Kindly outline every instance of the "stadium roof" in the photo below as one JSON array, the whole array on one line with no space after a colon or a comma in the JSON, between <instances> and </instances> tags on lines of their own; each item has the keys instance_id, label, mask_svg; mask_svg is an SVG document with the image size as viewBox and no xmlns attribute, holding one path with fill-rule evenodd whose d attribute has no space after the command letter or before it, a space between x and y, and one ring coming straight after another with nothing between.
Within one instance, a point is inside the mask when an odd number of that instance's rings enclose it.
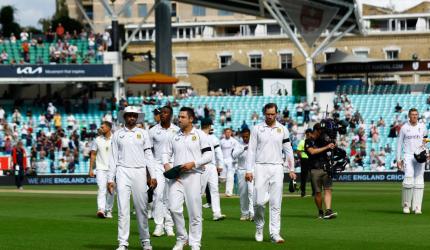
<instances>
[{"instance_id":1,"label":"stadium roof","mask_svg":"<svg viewBox=\"0 0 430 250\"><path fill-rule=\"evenodd\" d=\"M272 19L272 15L265 9L264 4L265 0L176 0L180 2L212 8L225 10L243 14ZM340 32L344 31L356 23L356 27L350 32L355 33L362 33L361 16L361 12L355 0L308 0L312 2L339 8L339 10L331 22L328 28L330 31L346 15L350 8L355 8L354 15L350 15L348 19L344 22L339 30ZM283 0L275 0L276 3L281 10L288 22L289 18L286 14L285 9L282 8L281 1ZM299 3L303 1L296 0L295 3Z\"/></svg>"}]
</instances>

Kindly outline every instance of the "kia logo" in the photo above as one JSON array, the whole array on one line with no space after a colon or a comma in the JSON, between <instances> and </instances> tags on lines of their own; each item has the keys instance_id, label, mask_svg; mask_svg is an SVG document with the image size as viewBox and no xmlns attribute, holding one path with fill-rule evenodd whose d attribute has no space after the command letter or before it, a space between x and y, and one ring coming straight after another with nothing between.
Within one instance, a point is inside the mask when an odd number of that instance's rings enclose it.
<instances>
[{"instance_id":1,"label":"kia logo","mask_svg":"<svg viewBox=\"0 0 430 250\"><path fill-rule=\"evenodd\" d=\"M18 67L17 70L17 74L19 75L23 74L27 75L42 74L43 70L43 68L42 67L38 67L33 69L33 67Z\"/></svg>"}]
</instances>

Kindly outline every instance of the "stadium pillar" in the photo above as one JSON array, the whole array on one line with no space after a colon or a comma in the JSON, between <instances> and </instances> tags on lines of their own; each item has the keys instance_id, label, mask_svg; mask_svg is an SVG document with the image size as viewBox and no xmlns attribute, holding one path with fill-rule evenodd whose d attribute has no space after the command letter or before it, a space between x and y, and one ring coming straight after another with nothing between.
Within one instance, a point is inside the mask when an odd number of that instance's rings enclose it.
<instances>
[{"instance_id":1,"label":"stadium pillar","mask_svg":"<svg viewBox=\"0 0 430 250\"><path fill-rule=\"evenodd\" d=\"M307 102L310 103L313 101L314 89L314 63L312 58L308 57L306 59L306 92Z\"/></svg>"},{"instance_id":2,"label":"stadium pillar","mask_svg":"<svg viewBox=\"0 0 430 250\"><path fill-rule=\"evenodd\" d=\"M170 0L156 0L157 5L155 9L155 21L156 37L155 41L156 55L156 71L165 74L172 75L172 40L171 17L171 5ZM165 94L170 95L172 94L172 87L168 85L162 85L158 86Z\"/></svg>"}]
</instances>

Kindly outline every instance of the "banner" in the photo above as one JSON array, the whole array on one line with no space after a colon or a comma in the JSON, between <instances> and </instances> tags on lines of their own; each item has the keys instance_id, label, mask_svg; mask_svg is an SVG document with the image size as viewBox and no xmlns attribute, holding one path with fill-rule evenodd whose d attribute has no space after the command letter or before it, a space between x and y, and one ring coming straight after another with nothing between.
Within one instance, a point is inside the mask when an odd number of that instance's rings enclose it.
<instances>
[{"instance_id":1,"label":"banner","mask_svg":"<svg viewBox=\"0 0 430 250\"><path fill-rule=\"evenodd\" d=\"M288 95L290 96L293 94L292 79L262 79L263 83L263 95L266 96L284 96Z\"/></svg>"},{"instance_id":2,"label":"banner","mask_svg":"<svg viewBox=\"0 0 430 250\"><path fill-rule=\"evenodd\" d=\"M0 159L0 170L7 170L9 169L10 157L8 156L1 156Z\"/></svg>"},{"instance_id":3,"label":"banner","mask_svg":"<svg viewBox=\"0 0 430 250\"><path fill-rule=\"evenodd\" d=\"M113 77L113 65L109 64L95 64L65 65L61 64L49 65L0 65L0 79L5 78L67 78L74 77L72 78L104 77Z\"/></svg>"},{"instance_id":4,"label":"banner","mask_svg":"<svg viewBox=\"0 0 430 250\"><path fill-rule=\"evenodd\" d=\"M309 47L313 46L315 42L326 29L338 12L339 8L334 7L315 2L312 2L304 0L300 1L294 0L279 0L284 9L286 13L298 30L300 34L308 45Z\"/></svg>"}]
</instances>

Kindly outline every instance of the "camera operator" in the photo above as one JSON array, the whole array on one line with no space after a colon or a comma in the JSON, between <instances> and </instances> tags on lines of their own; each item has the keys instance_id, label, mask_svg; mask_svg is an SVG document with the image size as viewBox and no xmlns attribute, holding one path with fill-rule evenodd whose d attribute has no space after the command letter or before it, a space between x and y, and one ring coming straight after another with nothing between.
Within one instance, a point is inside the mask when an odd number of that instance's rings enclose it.
<instances>
[{"instance_id":1,"label":"camera operator","mask_svg":"<svg viewBox=\"0 0 430 250\"><path fill-rule=\"evenodd\" d=\"M330 175L324 171L324 164L329 164L328 156L326 152L333 149L337 146L333 143L327 143L322 137L322 131L320 123L314 124L313 130L309 137L305 141L305 151L309 157L309 165L311 169L311 179L315 192L314 200L319 212L318 218L330 219L336 217L337 213L333 212L331 208L332 194L332 179ZM322 189L324 189L324 201L326 212L323 212L322 203Z\"/></svg>"}]
</instances>

